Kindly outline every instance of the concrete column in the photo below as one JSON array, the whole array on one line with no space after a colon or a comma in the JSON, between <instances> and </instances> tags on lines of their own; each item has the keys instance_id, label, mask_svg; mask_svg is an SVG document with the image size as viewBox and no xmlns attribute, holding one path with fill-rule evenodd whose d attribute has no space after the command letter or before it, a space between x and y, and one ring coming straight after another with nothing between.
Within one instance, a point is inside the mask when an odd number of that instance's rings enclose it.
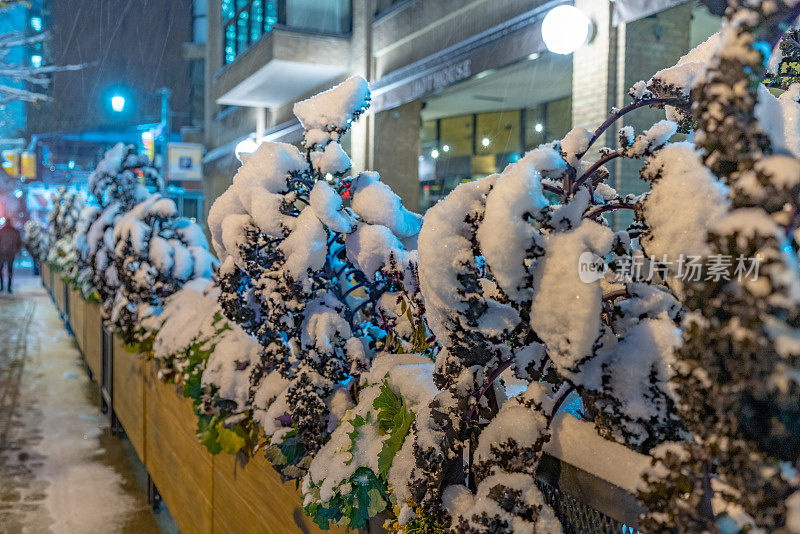
<instances>
[{"instance_id":1,"label":"concrete column","mask_svg":"<svg viewBox=\"0 0 800 534\"><path fill-rule=\"evenodd\" d=\"M415 101L396 108L378 113L372 117L371 132L371 154L372 168L380 173L382 180L394 190L402 199L406 207L414 212L419 210L419 186L418 172L420 148L421 110L421 101Z\"/></svg>"},{"instance_id":2,"label":"concrete column","mask_svg":"<svg viewBox=\"0 0 800 534\"><path fill-rule=\"evenodd\" d=\"M606 119L609 109L617 104L617 82L616 31L611 22L612 6L608 0L576 0L575 5L591 18L595 26L595 34L590 43L580 48L573 53L572 108L573 126L582 126L591 130L597 127ZM615 136L610 130L607 135L598 141L598 146L609 146L613 144Z\"/></svg>"},{"instance_id":3,"label":"concrete column","mask_svg":"<svg viewBox=\"0 0 800 534\"><path fill-rule=\"evenodd\" d=\"M350 42L350 67L351 75L359 75L370 81L374 81L370 78L372 58L372 22L375 11L375 0L362 0L353 3L352 24L352 36ZM370 169L369 152L369 122L373 120L371 116L363 116L351 127L351 145L350 152L354 173Z\"/></svg>"}]
</instances>

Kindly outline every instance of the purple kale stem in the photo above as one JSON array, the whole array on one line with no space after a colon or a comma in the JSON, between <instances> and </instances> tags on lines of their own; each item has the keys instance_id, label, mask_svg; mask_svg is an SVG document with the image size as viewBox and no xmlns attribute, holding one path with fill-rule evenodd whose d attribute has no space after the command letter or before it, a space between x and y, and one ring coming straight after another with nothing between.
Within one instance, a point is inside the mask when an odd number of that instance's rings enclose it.
<instances>
[{"instance_id":1,"label":"purple kale stem","mask_svg":"<svg viewBox=\"0 0 800 534\"><path fill-rule=\"evenodd\" d=\"M605 164L622 155L621 151L611 151L589 167L573 184L571 189L571 193L575 193L580 185L584 182L596 171Z\"/></svg>"},{"instance_id":2,"label":"purple kale stem","mask_svg":"<svg viewBox=\"0 0 800 534\"><path fill-rule=\"evenodd\" d=\"M477 408L477 403L483 396L496 379L513 363L513 358L509 358L509 359L501 363L489 376L484 384L470 396L476 398L476 403L471 405L469 409L465 414L463 419L466 421L470 420L474 414Z\"/></svg>"},{"instance_id":3,"label":"purple kale stem","mask_svg":"<svg viewBox=\"0 0 800 534\"><path fill-rule=\"evenodd\" d=\"M560 195L563 195L563 191L562 188L549 184L547 184L543 183L542 186L544 190Z\"/></svg>"},{"instance_id":4,"label":"purple kale stem","mask_svg":"<svg viewBox=\"0 0 800 534\"><path fill-rule=\"evenodd\" d=\"M620 209L635 209L635 204L623 202L618 203L613 203L602 205L587 214L587 218L594 218L603 213L609 211Z\"/></svg>"},{"instance_id":5,"label":"purple kale stem","mask_svg":"<svg viewBox=\"0 0 800 534\"><path fill-rule=\"evenodd\" d=\"M608 128L618 120L628 113L641 107L659 105L670 105L675 107L679 107L683 109L687 109L687 103L683 99L672 97L654 98L644 99L630 104L620 109L616 112L611 114L604 123L599 126L594 133L586 149L577 155L578 159L582 158L592 146Z\"/></svg>"}]
</instances>

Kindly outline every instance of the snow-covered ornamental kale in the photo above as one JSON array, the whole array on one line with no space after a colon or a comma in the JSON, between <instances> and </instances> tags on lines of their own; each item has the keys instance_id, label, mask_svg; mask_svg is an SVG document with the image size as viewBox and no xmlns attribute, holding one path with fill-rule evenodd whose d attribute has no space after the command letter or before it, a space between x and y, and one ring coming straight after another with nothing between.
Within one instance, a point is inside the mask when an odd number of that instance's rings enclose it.
<instances>
[{"instance_id":1,"label":"snow-covered ornamental kale","mask_svg":"<svg viewBox=\"0 0 800 534\"><path fill-rule=\"evenodd\" d=\"M69 278L76 289L80 291L83 299L97 301L97 292L93 284L93 270L90 261L89 232L92 225L101 213L101 207L94 205L87 205L81 212L76 228L73 242L76 256L75 260L70 269Z\"/></svg>"},{"instance_id":2,"label":"snow-covered ornamental kale","mask_svg":"<svg viewBox=\"0 0 800 534\"><path fill-rule=\"evenodd\" d=\"M419 275L427 322L442 348L436 357L435 381L441 391L423 412L418 412L410 434L415 464L406 477L408 501L399 522L414 521L412 507L417 504L425 516L457 532L558 531L558 523L533 481L555 412L574 391L582 397L585 415L603 436L644 453L663 441L677 438L681 429L676 413L678 399L669 383L681 334L676 323L681 313L673 273L665 267L670 255L704 253L696 244L705 242L708 227L726 207L725 186L702 166L700 155L691 145L669 143L669 139L688 124L680 118L688 111L688 95L678 90L660 93L654 85L634 88L632 104L612 111L610 117L593 132L577 126L562 140L539 146L498 174L461 185L427 213L419 239ZM664 108L683 123L660 121L639 135L627 126L618 131L618 148L599 148L592 164L583 161L610 126L630 112L645 106ZM643 178L654 181L652 192L638 197L620 195L605 182L609 175L605 165L618 157L643 160ZM620 208L651 216L645 233L641 220L625 231L612 232L606 217ZM530 383L523 394L508 400L503 383L512 376ZM667 161L681 170L676 177L658 180ZM677 229L672 222L679 211L693 230Z\"/></svg>"},{"instance_id":3,"label":"snow-covered ornamental kale","mask_svg":"<svg viewBox=\"0 0 800 534\"><path fill-rule=\"evenodd\" d=\"M120 328L123 339L126 343L145 343L144 350L148 349L158 323L153 321L161 312L165 298L173 294L189 280L210 277L214 260L209 251L205 235L200 227L186 218L178 217L175 203L170 199L162 197L159 193L154 193L125 213L116 223L113 230L115 267L120 284L113 303L110 320Z\"/></svg>"},{"instance_id":4,"label":"snow-covered ornamental kale","mask_svg":"<svg viewBox=\"0 0 800 534\"><path fill-rule=\"evenodd\" d=\"M136 204L145 200L150 194L146 186L140 183L138 178L139 174L152 176L157 174L148 161L135 153L135 149L132 145L126 146L120 143L105 153L103 159L89 178L89 189L99 203L101 211L91 224L87 236L88 252L87 259L93 275L92 282L97 291L105 319L109 320L118 288L120 287L120 279L115 262L115 252L114 227L124 214ZM161 184L160 177L155 183Z\"/></svg>"},{"instance_id":5,"label":"snow-covered ornamental kale","mask_svg":"<svg viewBox=\"0 0 800 534\"><path fill-rule=\"evenodd\" d=\"M234 454L243 448L254 446L255 434L249 404L249 377L252 364L257 361L261 352L261 346L237 325L224 318L218 300L219 288L208 279L194 279L167 299L163 312L153 321L158 323L152 353L159 365L159 378L180 385L184 396L191 399L198 419L197 434L200 441L213 454L224 452Z\"/></svg>"},{"instance_id":6,"label":"snow-covered ornamental kale","mask_svg":"<svg viewBox=\"0 0 800 534\"><path fill-rule=\"evenodd\" d=\"M24 230L23 241L25 246L29 253L36 262L41 265L42 261L46 261L50 246L50 236L46 224L40 221L31 219L27 221L24 226Z\"/></svg>"},{"instance_id":7,"label":"snow-covered ornamental kale","mask_svg":"<svg viewBox=\"0 0 800 534\"><path fill-rule=\"evenodd\" d=\"M729 2L723 27L716 46L691 90L696 144L702 150L703 172L722 178L729 188L729 207L713 218L706 240L696 242L708 254L729 259L724 265L704 267L701 280L686 284L685 293L684 344L677 353L673 383L680 398L679 415L687 431L686 440L661 445L653 451L654 465L639 496L647 510L640 526L646 532L800 532L800 476L797 472L800 458L800 272L797 261L800 202L800 151L797 146L800 84L794 83L778 100L760 85L765 73L764 51L774 47L783 30L797 17L800 8L794 0L770 2ZM658 183L683 179L671 162L658 172ZM738 258L756 258L758 267L739 274ZM799 52L791 34L781 48Z\"/></svg>"},{"instance_id":8,"label":"snow-covered ornamental kale","mask_svg":"<svg viewBox=\"0 0 800 534\"><path fill-rule=\"evenodd\" d=\"M398 197L372 171L349 177L351 163L339 140L368 105L370 97L366 81L357 76L326 92L295 105L294 111L305 129L304 151L288 144L265 142L252 154L242 156L243 163L228 190L213 204L208 217L214 246L220 258L220 302L226 316L256 338L263 347L261 358L253 364L250 376L250 393L256 417L269 441L268 455L286 477L299 477L351 404L351 395L357 388L356 376L369 368L371 354L387 345L387 322L396 317L395 309L405 294L410 307L415 294L415 253L405 247L413 248L422 218L406 210ZM426 341L420 324L402 331L421 345Z\"/></svg>"},{"instance_id":9,"label":"snow-covered ornamental kale","mask_svg":"<svg viewBox=\"0 0 800 534\"><path fill-rule=\"evenodd\" d=\"M142 185L152 187L157 191L163 190L164 186L163 179L156 168L152 166L147 156L138 153L135 146L119 143L104 154L104 158L100 162L89 178L90 193L96 197L101 206L106 206L114 201L118 201L127 206L142 200Z\"/></svg>"},{"instance_id":10,"label":"snow-covered ornamental kale","mask_svg":"<svg viewBox=\"0 0 800 534\"><path fill-rule=\"evenodd\" d=\"M76 229L81 212L85 205L83 194L65 189L61 187L54 203L54 209L48 214L48 224L51 245L47 255L47 260L53 270L68 274L76 260L76 256L74 240Z\"/></svg>"},{"instance_id":11,"label":"snow-covered ornamental kale","mask_svg":"<svg viewBox=\"0 0 800 534\"><path fill-rule=\"evenodd\" d=\"M153 329L159 323L150 321L160 313L165 298L175 292L188 280L210 277L213 260L201 228L187 219L178 217L174 202L156 193L151 194L138 178L149 179L158 185L162 181L147 159L134 153L132 147L117 145L108 152L90 179L90 188L103 207L89 228L87 239L90 260L94 274L93 281L101 300L106 321L120 329L123 340L127 343L148 343L152 340Z\"/></svg>"}]
</instances>

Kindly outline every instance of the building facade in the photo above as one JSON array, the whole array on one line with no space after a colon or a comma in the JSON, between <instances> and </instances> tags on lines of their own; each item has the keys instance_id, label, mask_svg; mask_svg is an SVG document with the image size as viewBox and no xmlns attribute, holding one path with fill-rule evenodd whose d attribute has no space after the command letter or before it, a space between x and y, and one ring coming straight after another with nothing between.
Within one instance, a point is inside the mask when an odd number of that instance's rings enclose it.
<instances>
[{"instance_id":1,"label":"building facade","mask_svg":"<svg viewBox=\"0 0 800 534\"><path fill-rule=\"evenodd\" d=\"M242 0L208 0L209 30L205 53L205 131L204 186L208 206L229 184L239 164L234 151L254 148L261 139L299 144L302 130L292 114L292 104L356 74L370 81L373 97L370 113L359 121L345 140L356 171L374 169L410 206L422 212L462 182L496 173L538 144L564 136L575 124L591 128L602 123L611 107L624 105L627 87L676 62L680 56L718 30L720 21L692 2L669 0L574 0ZM549 11L560 4L573 4L590 17L594 26L589 42L568 56L548 52L542 37L542 20ZM626 162L613 169L613 181L621 192L642 191L635 163ZM635 127L649 125L663 111L643 110L627 122ZM610 129L604 140L607 147L616 145L616 133Z\"/></svg>"}]
</instances>

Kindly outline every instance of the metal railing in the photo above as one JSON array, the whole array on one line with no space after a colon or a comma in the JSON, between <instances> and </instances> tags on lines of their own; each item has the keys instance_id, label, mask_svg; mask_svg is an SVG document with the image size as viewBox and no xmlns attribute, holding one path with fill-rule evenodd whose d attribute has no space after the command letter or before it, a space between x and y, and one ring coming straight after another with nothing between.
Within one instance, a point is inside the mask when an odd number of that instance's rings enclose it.
<instances>
[{"instance_id":1,"label":"metal railing","mask_svg":"<svg viewBox=\"0 0 800 534\"><path fill-rule=\"evenodd\" d=\"M552 508L562 524L564 534L631 534L638 533L637 527L638 519L641 510L634 496L621 488L545 453L542 458L537 473L536 482L546 501Z\"/></svg>"}]
</instances>

